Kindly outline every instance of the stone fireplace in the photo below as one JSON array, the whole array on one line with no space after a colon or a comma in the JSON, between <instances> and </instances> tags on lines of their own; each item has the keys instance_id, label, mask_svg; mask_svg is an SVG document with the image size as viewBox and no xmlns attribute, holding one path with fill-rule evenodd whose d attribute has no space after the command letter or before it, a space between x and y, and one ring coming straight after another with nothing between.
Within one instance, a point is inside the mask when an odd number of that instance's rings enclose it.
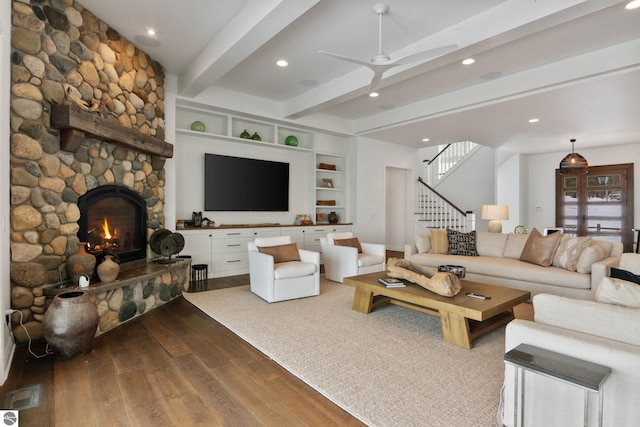
<instances>
[{"instance_id":1,"label":"stone fireplace","mask_svg":"<svg viewBox=\"0 0 640 427\"><path fill-rule=\"evenodd\" d=\"M87 243L87 251L99 257L109 254L114 255L121 263L146 258L147 241L146 236L146 203L142 196L126 187L114 185L104 185L91 190L80 197L78 203L80 214L78 237L82 241Z\"/></svg>"},{"instance_id":2,"label":"stone fireplace","mask_svg":"<svg viewBox=\"0 0 640 427\"><path fill-rule=\"evenodd\" d=\"M173 155L173 147L164 141L164 74L163 67L75 1L23 0L12 2L11 105L10 175L11 187L11 288L12 308L19 310L31 338L40 338L43 315L61 283L67 280L66 260L77 251L77 241L88 241L116 254L129 265L116 284L88 289L89 294L98 307L101 317L99 334L178 295L188 279L188 263L153 269L147 240L154 231L165 226L164 210L165 160ZM11 316L16 342L27 342L28 338L17 323L20 316ZM92 232L105 217L110 224L111 238Z\"/></svg>"}]
</instances>

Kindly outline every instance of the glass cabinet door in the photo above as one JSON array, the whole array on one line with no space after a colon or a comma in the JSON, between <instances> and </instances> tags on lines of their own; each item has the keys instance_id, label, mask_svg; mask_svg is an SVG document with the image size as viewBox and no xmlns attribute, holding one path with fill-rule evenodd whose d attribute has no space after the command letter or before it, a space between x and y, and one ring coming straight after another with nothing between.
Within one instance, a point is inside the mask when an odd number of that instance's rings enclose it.
<instances>
[{"instance_id":1,"label":"glass cabinet door","mask_svg":"<svg viewBox=\"0 0 640 427\"><path fill-rule=\"evenodd\" d=\"M560 174L556 170L556 226L564 228L565 233L575 236L590 236L599 239L624 243L625 251L631 251L633 242L633 163L623 165L615 165L590 167L588 174Z\"/></svg>"}]
</instances>

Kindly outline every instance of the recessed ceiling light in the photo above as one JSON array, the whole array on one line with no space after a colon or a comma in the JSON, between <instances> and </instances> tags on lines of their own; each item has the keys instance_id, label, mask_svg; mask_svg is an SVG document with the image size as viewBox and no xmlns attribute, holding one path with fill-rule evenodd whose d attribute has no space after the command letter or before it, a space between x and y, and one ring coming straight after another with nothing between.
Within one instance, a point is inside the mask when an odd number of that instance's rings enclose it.
<instances>
[{"instance_id":1,"label":"recessed ceiling light","mask_svg":"<svg viewBox=\"0 0 640 427\"><path fill-rule=\"evenodd\" d=\"M369 93L369 96L373 98L374 98L379 96L379 93L377 92L373 92Z\"/></svg>"},{"instance_id":2,"label":"recessed ceiling light","mask_svg":"<svg viewBox=\"0 0 640 427\"><path fill-rule=\"evenodd\" d=\"M640 0L631 0L625 7L625 9L630 10L635 9L640 7Z\"/></svg>"},{"instance_id":3,"label":"recessed ceiling light","mask_svg":"<svg viewBox=\"0 0 640 427\"><path fill-rule=\"evenodd\" d=\"M147 30L147 34L150 36L154 36L156 33L154 29L150 28Z\"/></svg>"},{"instance_id":4,"label":"recessed ceiling light","mask_svg":"<svg viewBox=\"0 0 640 427\"><path fill-rule=\"evenodd\" d=\"M282 67L286 67L288 66L288 62L285 60L281 59L276 62L277 66Z\"/></svg>"},{"instance_id":5,"label":"recessed ceiling light","mask_svg":"<svg viewBox=\"0 0 640 427\"><path fill-rule=\"evenodd\" d=\"M470 65L474 63L475 61L475 59L471 58L466 58L468 59L464 59L462 62L463 65Z\"/></svg>"},{"instance_id":6,"label":"recessed ceiling light","mask_svg":"<svg viewBox=\"0 0 640 427\"><path fill-rule=\"evenodd\" d=\"M532 118L527 121L530 123L536 123L540 121L540 119L538 118Z\"/></svg>"},{"instance_id":7,"label":"recessed ceiling light","mask_svg":"<svg viewBox=\"0 0 640 427\"><path fill-rule=\"evenodd\" d=\"M428 142L431 140L428 138L424 138L420 141L424 142Z\"/></svg>"}]
</instances>

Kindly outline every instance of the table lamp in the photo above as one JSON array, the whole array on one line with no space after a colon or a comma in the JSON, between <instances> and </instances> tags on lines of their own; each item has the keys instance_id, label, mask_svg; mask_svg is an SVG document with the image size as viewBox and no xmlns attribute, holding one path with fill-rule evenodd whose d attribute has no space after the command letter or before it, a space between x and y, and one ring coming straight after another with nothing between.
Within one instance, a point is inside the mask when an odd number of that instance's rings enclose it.
<instances>
[{"instance_id":1,"label":"table lamp","mask_svg":"<svg viewBox=\"0 0 640 427\"><path fill-rule=\"evenodd\" d=\"M509 218L508 205L483 205L482 210L481 218L483 219L490 220L488 227L488 231L491 232L502 233L502 225L500 220L505 220Z\"/></svg>"}]
</instances>

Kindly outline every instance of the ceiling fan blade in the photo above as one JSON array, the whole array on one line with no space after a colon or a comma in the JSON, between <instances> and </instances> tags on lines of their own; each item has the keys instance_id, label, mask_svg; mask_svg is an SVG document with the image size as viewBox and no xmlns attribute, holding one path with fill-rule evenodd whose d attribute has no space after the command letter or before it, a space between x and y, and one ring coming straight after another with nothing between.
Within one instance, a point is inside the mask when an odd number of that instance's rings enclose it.
<instances>
[{"instance_id":1,"label":"ceiling fan blade","mask_svg":"<svg viewBox=\"0 0 640 427\"><path fill-rule=\"evenodd\" d=\"M458 49L458 45L448 45L420 52L406 55L396 59L391 60L388 64L400 65L407 64L412 62L416 62L430 58L436 57L454 51Z\"/></svg>"},{"instance_id":2,"label":"ceiling fan blade","mask_svg":"<svg viewBox=\"0 0 640 427\"><path fill-rule=\"evenodd\" d=\"M318 51L318 53L321 53L342 60L353 63L358 65L365 66L372 68L372 64L368 61L364 61L359 59L353 58L338 54L328 52L324 51Z\"/></svg>"},{"instance_id":3,"label":"ceiling fan blade","mask_svg":"<svg viewBox=\"0 0 640 427\"><path fill-rule=\"evenodd\" d=\"M374 92L382 78L382 73L383 75L384 70L376 70L372 79L371 84L370 82L369 93L370 93Z\"/></svg>"}]
</instances>

